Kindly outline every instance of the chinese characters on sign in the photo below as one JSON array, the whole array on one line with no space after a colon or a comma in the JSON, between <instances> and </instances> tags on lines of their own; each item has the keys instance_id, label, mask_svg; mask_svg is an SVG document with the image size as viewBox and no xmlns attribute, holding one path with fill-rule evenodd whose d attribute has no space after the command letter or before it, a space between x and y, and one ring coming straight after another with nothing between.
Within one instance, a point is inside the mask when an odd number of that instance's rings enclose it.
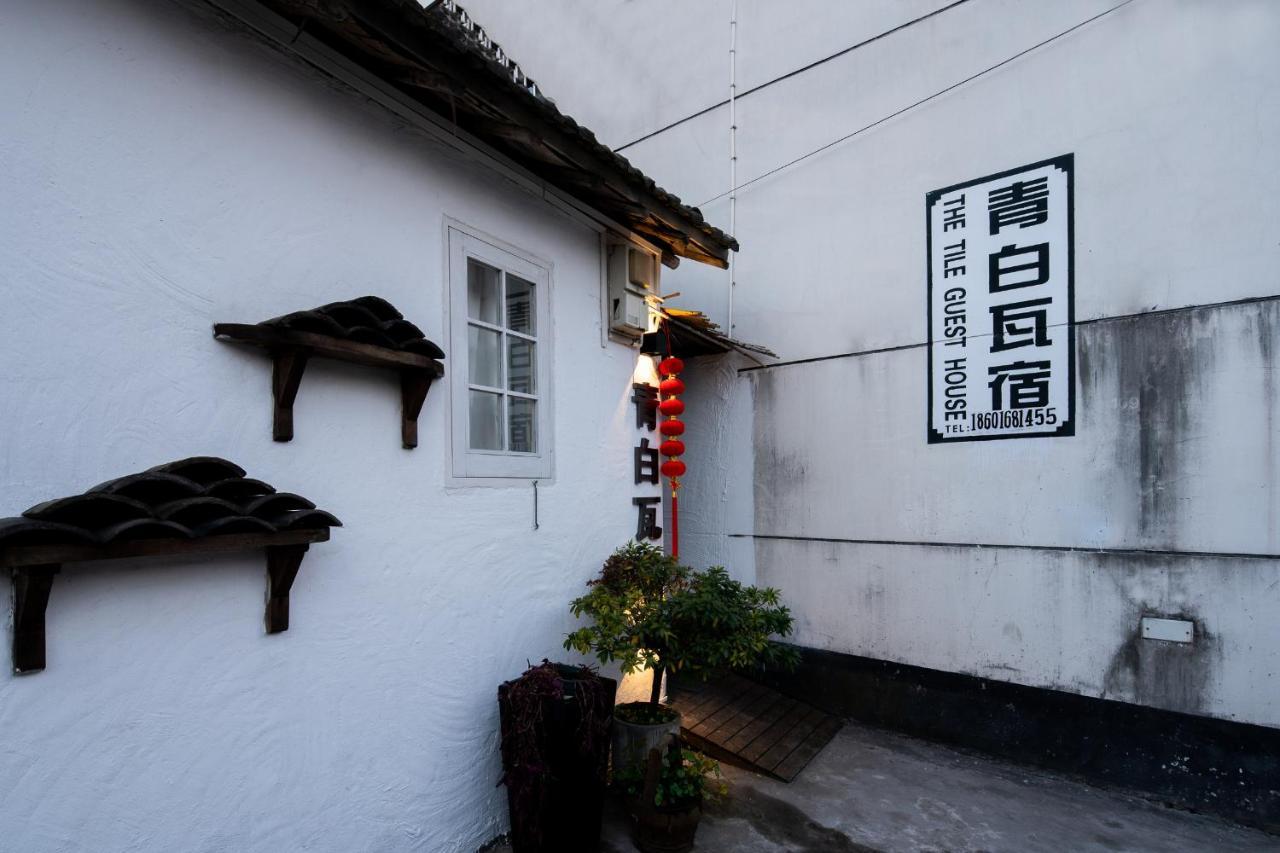
<instances>
[{"instance_id":1,"label":"chinese characters on sign","mask_svg":"<svg viewBox=\"0 0 1280 853\"><path fill-rule=\"evenodd\" d=\"M662 530L660 524L661 500L660 494L656 496L641 496L632 498L632 503L637 509L637 526L635 537L637 541L662 538ZM635 383L631 400L635 407L635 426L637 430L653 431L657 428L658 398L657 389L648 385ZM639 445L634 448L634 485L648 484L659 485L659 448L651 445L648 437L641 437Z\"/></svg>"},{"instance_id":2,"label":"chinese characters on sign","mask_svg":"<svg viewBox=\"0 0 1280 853\"><path fill-rule=\"evenodd\" d=\"M1074 434L1073 157L1069 155L926 194L928 238L929 374L929 443Z\"/></svg>"}]
</instances>

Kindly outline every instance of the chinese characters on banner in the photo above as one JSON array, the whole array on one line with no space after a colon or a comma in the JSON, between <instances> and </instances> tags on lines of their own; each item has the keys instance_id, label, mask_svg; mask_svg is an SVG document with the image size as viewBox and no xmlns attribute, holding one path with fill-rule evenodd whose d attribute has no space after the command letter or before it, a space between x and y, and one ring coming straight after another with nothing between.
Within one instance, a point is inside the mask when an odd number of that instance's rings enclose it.
<instances>
[{"instance_id":1,"label":"chinese characters on banner","mask_svg":"<svg viewBox=\"0 0 1280 853\"><path fill-rule=\"evenodd\" d=\"M926 194L928 241L929 376L928 439L929 443L1074 434L1073 155L1068 155Z\"/></svg>"},{"instance_id":2,"label":"chinese characters on banner","mask_svg":"<svg viewBox=\"0 0 1280 853\"><path fill-rule=\"evenodd\" d=\"M656 494L643 495L631 498L637 513L637 525L634 537L637 541L661 539L663 532L661 525L662 503L660 479L659 447L652 444L646 433L653 433L657 426L658 404L658 389L649 385L637 383L632 386L631 401L635 408L635 428L640 434L639 444L633 450L634 481L636 486L647 485L655 487Z\"/></svg>"}]
</instances>

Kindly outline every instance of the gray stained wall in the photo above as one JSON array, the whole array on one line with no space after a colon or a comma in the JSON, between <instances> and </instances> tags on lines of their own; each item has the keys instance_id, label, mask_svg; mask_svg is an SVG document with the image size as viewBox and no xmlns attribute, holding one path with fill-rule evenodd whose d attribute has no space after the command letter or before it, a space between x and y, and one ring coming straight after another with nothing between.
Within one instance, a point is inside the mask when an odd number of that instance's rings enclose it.
<instances>
[{"instance_id":1,"label":"gray stained wall","mask_svg":"<svg viewBox=\"0 0 1280 853\"><path fill-rule=\"evenodd\" d=\"M1274 674L1280 664L1273 625L1280 599L1276 535L1277 381L1274 345L1280 302L1266 301L1104 320L1078 327L1078 434L1073 438L925 446L918 425L924 414L924 347L845 358L755 372L755 560L759 581L783 587L797 614L801 641L810 646L1194 713L1276 725ZM1141 639L1139 622L1144 614L1193 619L1197 636L1190 646ZM876 413L910 412L906 424Z\"/></svg>"},{"instance_id":2,"label":"gray stained wall","mask_svg":"<svg viewBox=\"0 0 1280 853\"><path fill-rule=\"evenodd\" d=\"M1280 726L1280 655L1273 623L1280 606L1280 514L1276 363L1280 112L1280 7L1266 0L1074 0L1052 4L998 0L838 3L816 1L782 4L736 3L737 165L733 332L777 349L787 365L737 374L746 363L699 365L688 376L690 472L681 495L683 555L693 563L725 562L739 575L779 586L798 618L800 642L813 647L1230 719ZM1068 153L1075 154L1076 436L1068 438L926 445L926 192ZM504 22L496 0L469 4L532 74L557 92L566 111L589 113L600 136L721 222L730 222L729 108L718 104L729 90L730 0L700 5L677 28L622 1L595 7L596 21L559 11L542 21ZM684 267L664 276L664 288L728 327L730 274ZM1196 642L1184 647L1137 639L1143 614L1186 616L1196 622ZM604 19L625 25L626 40L597 36ZM781 75L861 44L792 77Z\"/></svg>"}]
</instances>

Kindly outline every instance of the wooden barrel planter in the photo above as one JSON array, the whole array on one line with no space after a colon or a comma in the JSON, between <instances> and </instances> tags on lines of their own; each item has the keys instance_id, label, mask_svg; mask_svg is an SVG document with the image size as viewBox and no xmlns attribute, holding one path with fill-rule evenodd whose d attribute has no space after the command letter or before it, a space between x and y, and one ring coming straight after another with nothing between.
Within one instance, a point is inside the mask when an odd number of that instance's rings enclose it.
<instances>
[{"instance_id":1,"label":"wooden barrel planter","mask_svg":"<svg viewBox=\"0 0 1280 853\"><path fill-rule=\"evenodd\" d=\"M642 853L684 853L693 849L696 833L702 814L701 801L691 804L674 808L657 807L649 809L637 808L632 811L632 839Z\"/></svg>"},{"instance_id":2,"label":"wooden barrel planter","mask_svg":"<svg viewBox=\"0 0 1280 853\"><path fill-rule=\"evenodd\" d=\"M609 727L618 684L585 668L544 662L518 678L500 685L498 693L502 736L503 782L507 787L513 853L594 853L599 847L609 752Z\"/></svg>"},{"instance_id":3,"label":"wooden barrel planter","mask_svg":"<svg viewBox=\"0 0 1280 853\"><path fill-rule=\"evenodd\" d=\"M681 744L673 741L663 749L654 748L649 751L646 763L642 794L629 798L627 803L630 821L632 842L643 853L685 853L693 849L697 829L702 816L703 797L700 792L695 796L675 802L655 805L655 793L662 775L664 759L675 764L681 760Z\"/></svg>"}]
</instances>

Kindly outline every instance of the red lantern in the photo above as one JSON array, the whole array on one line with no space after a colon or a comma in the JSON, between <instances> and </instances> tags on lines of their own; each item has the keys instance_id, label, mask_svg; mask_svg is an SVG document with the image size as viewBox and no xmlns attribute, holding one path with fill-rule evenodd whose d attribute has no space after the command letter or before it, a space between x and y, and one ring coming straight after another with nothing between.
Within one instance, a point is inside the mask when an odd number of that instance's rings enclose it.
<instances>
[{"instance_id":1,"label":"red lantern","mask_svg":"<svg viewBox=\"0 0 1280 853\"><path fill-rule=\"evenodd\" d=\"M685 384L675 375L684 370L683 360L669 355L658 364L659 374L665 378L659 383L659 391L663 398L657 408L667 418L659 425L659 432L668 439L662 442L659 449L663 456L670 457L660 465L660 472L670 480L671 492L671 533L672 555L679 558L679 521L678 494L680 487L680 479L687 471L685 463L677 458L685 452L685 444L673 437L683 434L686 426L677 417L685 411L685 405L676 396L685 392Z\"/></svg>"},{"instance_id":2,"label":"red lantern","mask_svg":"<svg viewBox=\"0 0 1280 853\"><path fill-rule=\"evenodd\" d=\"M680 394L685 391L685 385L679 378L670 378L662 381L659 386L660 393L664 395L671 396Z\"/></svg>"},{"instance_id":3,"label":"red lantern","mask_svg":"<svg viewBox=\"0 0 1280 853\"><path fill-rule=\"evenodd\" d=\"M671 457L682 456L685 452L685 446L682 441L675 439L671 439L661 443L659 451L664 456Z\"/></svg>"}]
</instances>

